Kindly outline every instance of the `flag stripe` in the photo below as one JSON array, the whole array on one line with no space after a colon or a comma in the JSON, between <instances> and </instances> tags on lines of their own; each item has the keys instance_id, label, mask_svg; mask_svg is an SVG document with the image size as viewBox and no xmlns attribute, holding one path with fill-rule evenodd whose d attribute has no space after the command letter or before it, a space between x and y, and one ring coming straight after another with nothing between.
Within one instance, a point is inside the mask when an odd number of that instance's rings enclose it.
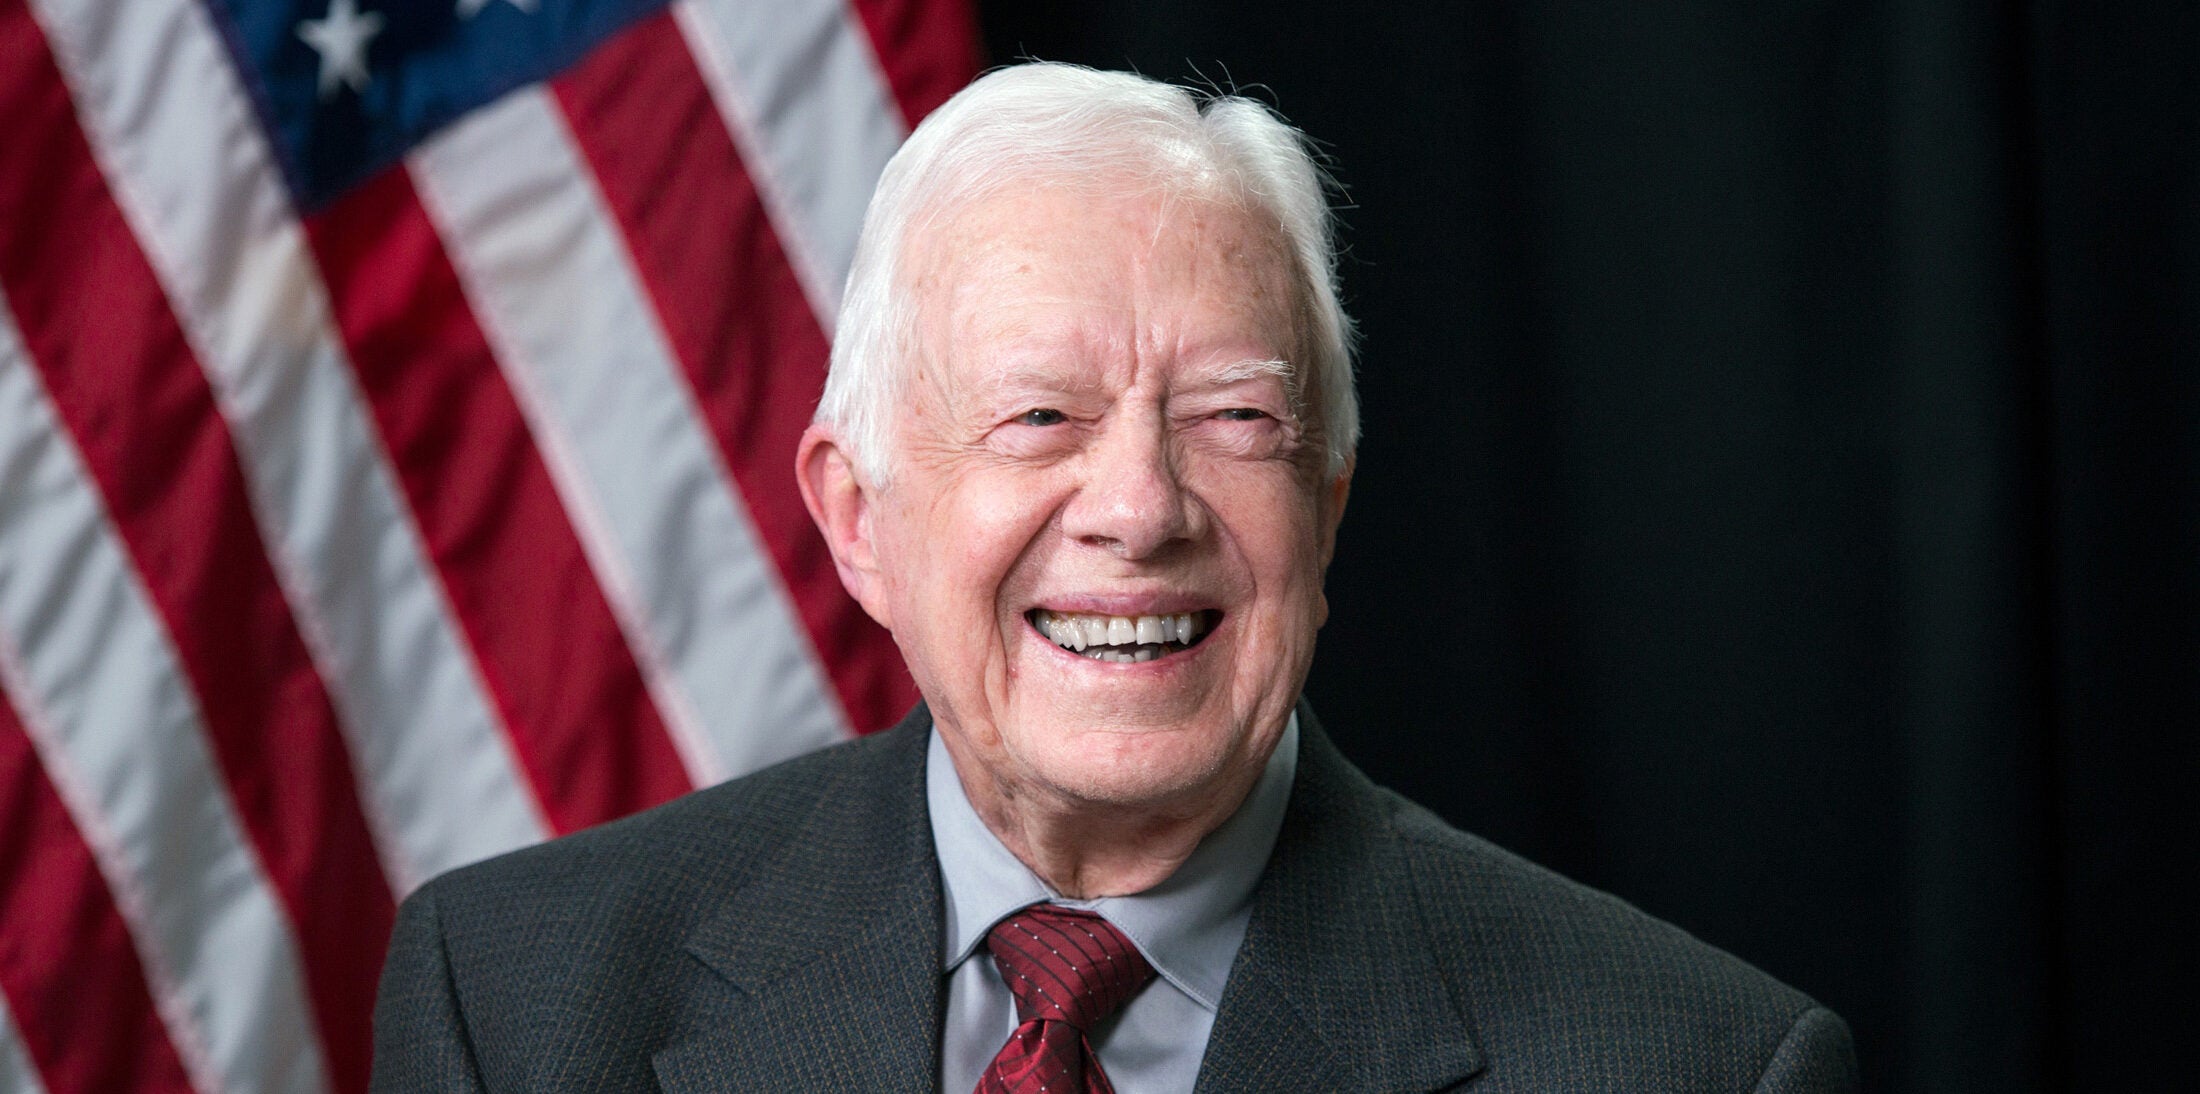
<instances>
[{"instance_id":1,"label":"flag stripe","mask_svg":"<svg viewBox=\"0 0 2200 1094\"><path fill-rule=\"evenodd\" d=\"M870 190L905 133L898 110L882 80L867 41L842 0L787 0L767 6L748 0L677 0L672 8L725 125L772 220L820 325L831 333Z\"/></svg>"},{"instance_id":2,"label":"flag stripe","mask_svg":"<svg viewBox=\"0 0 2200 1094\"><path fill-rule=\"evenodd\" d=\"M0 477L10 488L0 491L0 677L49 778L93 854L138 945L144 969L174 1043L201 1086L309 1093L327 1090L292 930L249 842L209 749L196 697L92 480L25 355L4 294L0 294ZM71 955L54 951L46 957L66 968Z\"/></svg>"},{"instance_id":3,"label":"flag stripe","mask_svg":"<svg viewBox=\"0 0 2200 1094\"><path fill-rule=\"evenodd\" d=\"M979 67L978 30L970 6L959 4L944 4L931 0L853 0L853 5L875 46L875 52L901 109L910 129L970 80Z\"/></svg>"},{"instance_id":4,"label":"flag stripe","mask_svg":"<svg viewBox=\"0 0 2200 1094\"><path fill-rule=\"evenodd\" d=\"M909 125L970 71L969 13L961 0L463 0L457 9L366 0L346 9L310 0L0 0L0 1090L363 1091L373 993L396 897L436 874L893 721L917 696L890 638L848 599L800 500L791 459L819 392L840 292L872 184ZM392 168L333 189L326 168L368 148Z\"/></svg>"},{"instance_id":5,"label":"flag stripe","mask_svg":"<svg viewBox=\"0 0 2200 1094\"><path fill-rule=\"evenodd\" d=\"M538 840L548 830L452 617L338 345L325 295L265 139L218 32L198 0L33 0L118 198L162 278L227 416L294 611L344 712L379 837L383 866L401 892L441 870Z\"/></svg>"},{"instance_id":6,"label":"flag stripe","mask_svg":"<svg viewBox=\"0 0 2200 1094\"><path fill-rule=\"evenodd\" d=\"M674 21L661 17L641 22L554 81L554 89L623 236L709 428L855 730L870 731L891 723L914 701L915 691L890 639L847 596L793 483L792 459L823 384L827 344L725 128L698 122L717 110Z\"/></svg>"},{"instance_id":7,"label":"flag stripe","mask_svg":"<svg viewBox=\"0 0 2200 1094\"><path fill-rule=\"evenodd\" d=\"M756 531L741 506L617 233L551 97L539 89L516 93L460 122L416 152L409 166L540 444L611 598L701 781L743 773L840 738L846 733L822 670L815 662Z\"/></svg>"},{"instance_id":8,"label":"flag stripe","mask_svg":"<svg viewBox=\"0 0 2200 1094\"><path fill-rule=\"evenodd\" d=\"M525 423L459 288L458 279L404 169L394 166L337 200L307 224L355 368L448 593L554 829L568 833L666 800L693 788L580 548Z\"/></svg>"},{"instance_id":9,"label":"flag stripe","mask_svg":"<svg viewBox=\"0 0 2200 1094\"><path fill-rule=\"evenodd\" d=\"M190 1086L183 1065L159 1020L131 938L91 855L46 776L5 691L0 687L0 833L0 877L31 880L36 883L0 886L0 991L16 1016L23 1043L50 1088L73 1091L189 1092ZM7 1064L0 1062L0 1089L15 1089L6 1082Z\"/></svg>"},{"instance_id":10,"label":"flag stripe","mask_svg":"<svg viewBox=\"0 0 2200 1094\"><path fill-rule=\"evenodd\" d=\"M380 963L358 940L387 938L395 908L356 795L351 762L334 711L270 568L249 508L242 473L203 374L78 131L64 83L19 0L2 0L0 107L12 121L0 143L0 206L43 210L43 217L13 219L0 254L0 283L13 303L25 350L72 434L163 619L199 701L208 738L247 831L298 931L308 989L337 1090L363 1090L369 1045L367 1030Z\"/></svg>"},{"instance_id":11,"label":"flag stripe","mask_svg":"<svg viewBox=\"0 0 2200 1094\"><path fill-rule=\"evenodd\" d=\"M23 1043L5 997L0 995L0 1091L7 1091L13 1094L48 1094L46 1089Z\"/></svg>"}]
</instances>

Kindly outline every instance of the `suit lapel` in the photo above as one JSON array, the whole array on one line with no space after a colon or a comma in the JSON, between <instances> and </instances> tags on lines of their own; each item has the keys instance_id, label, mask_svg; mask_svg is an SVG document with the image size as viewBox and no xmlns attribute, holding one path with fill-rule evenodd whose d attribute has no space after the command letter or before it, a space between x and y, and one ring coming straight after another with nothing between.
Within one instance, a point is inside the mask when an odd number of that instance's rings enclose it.
<instances>
[{"instance_id":1,"label":"suit lapel","mask_svg":"<svg viewBox=\"0 0 2200 1094\"><path fill-rule=\"evenodd\" d=\"M930 1090L935 1083L941 1014L941 897L924 794L923 760L930 718L921 706L812 799L781 859L756 871L684 940L697 962L682 992L684 1022L653 1060L661 1087L672 1094L805 1089ZM1244 1091L1427 1091L1465 1080L1483 1067L1466 1015L1442 979L1415 909L1411 877L1373 786L1337 753L1302 702L1300 762L1292 798L1212 1031L1196 1088L1204 1094Z\"/></svg>"},{"instance_id":2,"label":"suit lapel","mask_svg":"<svg viewBox=\"0 0 2200 1094\"><path fill-rule=\"evenodd\" d=\"M818 797L780 860L756 872L685 940L687 951L700 961L688 990L686 1030L653 1058L659 1082L669 1092L830 1089L878 1091L930 1090L935 1080L941 1008L941 898L924 795L924 757L929 718L921 705L870 752L840 772Z\"/></svg>"},{"instance_id":3,"label":"suit lapel","mask_svg":"<svg viewBox=\"0 0 2200 1094\"><path fill-rule=\"evenodd\" d=\"M1418 915L1409 867L1381 809L1380 792L1335 751L1303 702L1299 705L1301 753L1290 804L1218 1012L1196 1088L1204 1094L1238 1091L1426 1091L1459 1082L1483 1067L1467 1017L1442 977Z\"/></svg>"}]
</instances>

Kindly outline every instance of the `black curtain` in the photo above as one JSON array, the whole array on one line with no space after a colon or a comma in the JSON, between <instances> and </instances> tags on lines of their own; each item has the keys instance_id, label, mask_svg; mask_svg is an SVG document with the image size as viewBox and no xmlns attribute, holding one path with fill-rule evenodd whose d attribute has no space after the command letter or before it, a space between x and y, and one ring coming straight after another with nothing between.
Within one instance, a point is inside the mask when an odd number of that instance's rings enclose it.
<instances>
[{"instance_id":1,"label":"black curtain","mask_svg":"<svg viewBox=\"0 0 2200 1094\"><path fill-rule=\"evenodd\" d=\"M1349 192L1347 303L1364 324L1365 437L1310 694L1347 752L1378 778L1476 831L1679 924L1813 994L1850 1019L1872 1090L2198 1090L2194 873L2200 866L2200 8L2188 3L1477 3L1338 4L1103 0L1072 10L997 2L981 7L992 59L1036 56L1249 88L1325 143Z\"/></svg>"}]
</instances>

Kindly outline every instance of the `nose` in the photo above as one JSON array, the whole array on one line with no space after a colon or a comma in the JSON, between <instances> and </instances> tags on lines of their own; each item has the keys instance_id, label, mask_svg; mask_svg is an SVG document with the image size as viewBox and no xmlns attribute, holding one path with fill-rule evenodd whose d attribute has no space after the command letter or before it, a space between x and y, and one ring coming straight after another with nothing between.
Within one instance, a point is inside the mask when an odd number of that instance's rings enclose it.
<instances>
[{"instance_id":1,"label":"nose","mask_svg":"<svg viewBox=\"0 0 2200 1094\"><path fill-rule=\"evenodd\" d=\"M1147 560L1198 536L1205 512L1185 488L1171 454L1166 430L1157 414L1146 420L1118 419L1091 440L1083 456L1086 474L1079 490L1064 511L1064 532L1081 542L1107 550L1127 560Z\"/></svg>"}]
</instances>

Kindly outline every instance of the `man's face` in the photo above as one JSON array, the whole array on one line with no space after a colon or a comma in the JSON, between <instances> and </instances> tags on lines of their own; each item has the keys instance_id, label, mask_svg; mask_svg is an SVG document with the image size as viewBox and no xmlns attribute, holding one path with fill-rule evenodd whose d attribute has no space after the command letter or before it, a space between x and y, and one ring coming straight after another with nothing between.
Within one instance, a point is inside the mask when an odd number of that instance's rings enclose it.
<instances>
[{"instance_id":1,"label":"man's face","mask_svg":"<svg viewBox=\"0 0 2200 1094\"><path fill-rule=\"evenodd\" d=\"M905 284L919 305L919 354L896 426L892 485L870 501L869 524L880 576L864 603L891 628L966 778L975 763L995 792L1191 813L1248 787L1272 749L1303 681L1326 609L1321 587L1346 483L1327 475L1319 429L1293 402L1289 373L1306 366L1286 248L1279 232L1233 204L1179 194L1096 197L1080 189L1030 184L977 203L909 242Z\"/></svg>"}]
</instances>

